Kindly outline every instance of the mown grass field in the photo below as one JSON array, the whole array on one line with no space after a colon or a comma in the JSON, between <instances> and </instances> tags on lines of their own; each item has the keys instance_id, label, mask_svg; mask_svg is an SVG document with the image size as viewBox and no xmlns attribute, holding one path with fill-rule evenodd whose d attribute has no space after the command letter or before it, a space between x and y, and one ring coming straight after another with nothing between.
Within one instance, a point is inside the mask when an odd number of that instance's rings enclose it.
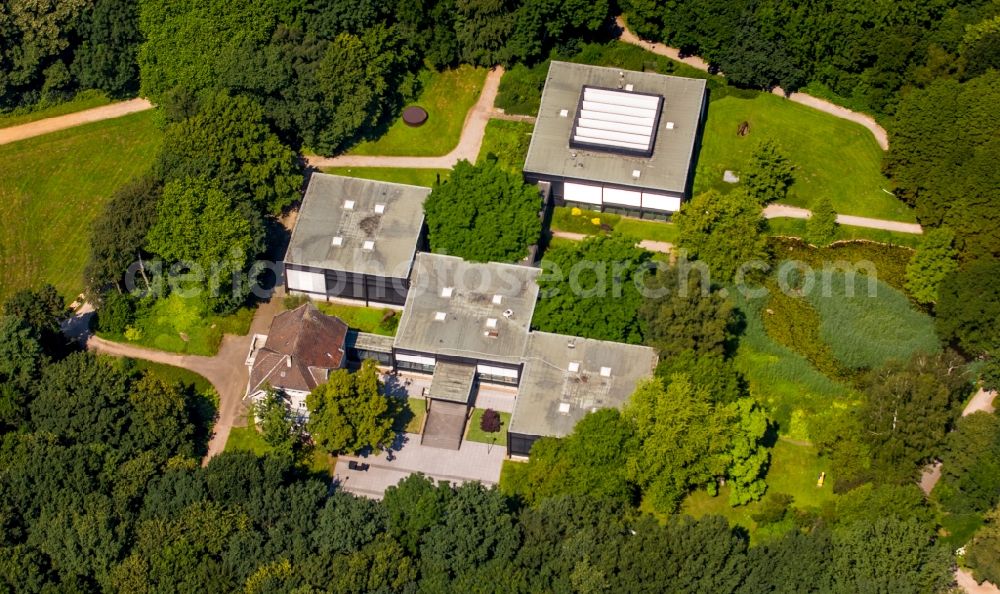
<instances>
[{"instance_id":1,"label":"mown grass field","mask_svg":"<svg viewBox=\"0 0 1000 594\"><path fill-rule=\"evenodd\" d=\"M772 450L771 466L766 477L768 494L781 493L794 496L792 507L800 509L812 508L817 509L837 498L833 491L833 479L828 461L818 455L813 446L801 445L779 440ZM729 487L722 486L717 496L713 497L703 490L692 493L683 502L681 512L696 517L708 515L721 515L727 518L731 524L739 525L747 529L751 537L751 542L756 542L769 536L777 536L793 527L783 522L760 530L752 516L760 512L764 504L760 501L737 507L731 507L728 502ZM817 487L817 480L821 472L827 472L824 487Z\"/></svg>"},{"instance_id":2,"label":"mown grass field","mask_svg":"<svg viewBox=\"0 0 1000 594\"><path fill-rule=\"evenodd\" d=\"M694 189L695 194L714 188L724 191L734 187L722 181L724 170L740 171L744 167L757 143L763 139L773 139L795 166L795 180L784 203L811 209L823 196L829 198L838 213L909 222L915 221L913 211L885 190L891 189L890 183L881 173L882 151L869 131L862 126L770 94L758 93L751 99L728 96L710 101L697 165ZM750 123L749 135L741 137L736 133L742 122Z\"/></svg>"},{"instance_id":3,"label":"mown grass field","mask_svg":"<svg viewBox=\"0 0 1000 594\"><path fill-rule=\"evenodd\" d=\"M486 78L486 69L463 65L458 68L441 72L425 71L421 73L422 90L418 98L410 104L422 107L428 112L428 118L425 124L419 127L410 127L403 122L401 117L390 126L386 133L376 140L363 142L351 148L347 153L355 155L430 156L444 156L457 146L466 115L478 98Z\"/></svg>"},{"instance_id":4,"label":"mown grass field","mask_svg":"<svg viewBox=\"0 0 1000 594\"><path fill-rule=\"evenodd\" d=\"M83 288L82 272L88 258L91 225L115 190L131 178L148 170L160 143L161 133L154 123L153 112L144 112L116 119L104 121L0 146L0 268L4 273L4 281L0 286L0 301L19 289L52 283L67 300L75 297Z\"/></svg>"},{"instance_id":5,"label":"mown grass field","mask_svg":"<svg viewBox=\"0 0 1000 594\"><path fill-rule=\"evenodd\" d=\"M498 164L504 169L513 173L521 174L531 139L533 124L525 122L491 119L487 124L482 145L476 162L483 162L490 153L496 157Z\"/></svg>"},{"instance_id":6,"label":"mown grass field","mask_svg":"<svg viewBox=\"0 0 1000 594\"><path fill-rule=\"evenodd\" d=\"M320 170L325 173L404 184L428 187L432 187L439 179L443 181L449 176L451 170L441 169L416 169L381 167L325 167Z\"/></svg>"},{"instance_id":7,"label":"mown grass field","mask_svg":"<svg viewBox=\"0 0 1000 594\"><path fill-rule=\"evenodd\" d=\"M71 100L46 106L37 106L31 109L22 109L0 114L0 128L11 127L48 118L55 117L106 105L112 102L102 91L88 90L80 93Z\"/></svg>"}]
</instances>

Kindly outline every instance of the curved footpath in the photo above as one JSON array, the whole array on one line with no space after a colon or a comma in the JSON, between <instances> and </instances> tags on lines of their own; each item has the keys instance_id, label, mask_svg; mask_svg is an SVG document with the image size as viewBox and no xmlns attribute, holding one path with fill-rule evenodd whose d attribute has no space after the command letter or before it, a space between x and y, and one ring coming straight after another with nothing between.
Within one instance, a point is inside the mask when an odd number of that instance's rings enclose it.
<instances>
[{"instance_id":1,"label":"curved footpath","mask_svg":"<svg viewBox=\"0 0 1000 594\"><path fill-rule=\"evenodd\" d=\"M255 313L248 336L225 335L216 355L211 357L175 354L107 340L94 336L86 336L86 348L100 354L141 359L182 368L201 375L211 382L219 396L219 406L216 419L203 463L223 451L232 428L244 418L246 410L243 400L248 380L248 370L245 363L253 334L266 334L273 318L282 308L282 294L276 293L269 301L261 304Z\"/></svg>"},{"instance_id":2,"label":"curved footpath","mask_svg":"<svg viewBox=\"0 0 1000 594\"><path fill-rule=\"evenodd\" d=\"M839 105L830 102L804 93L794 92L786 95L780 87L774 87L772 93L786 98L792 101L824 112L839 118L855 122L865 127L872 133L880 147L884 150L888 150L888 135L885 129L870 116L866 114L855 112ZM623 17L619 16L616 20L617 24L622 31L620 40L643 48L655 53L683 63L705 72L709 72L709 64L701 58L696 56L680 57L680 50L656 42L646 41L641 39L627 28Z\"/></svg>"},{"instance_id":3,"label":"curved footpath","mask_svg":"<svg viewBox=\"0 0 1000 594\"><path fill-rule=\"evenodd\" d=\"M142 111L152 109L153 105L146 99L138 98L130 100L59 116L39 120L11 127L0 129L0 145L6 144L85 124L116 118Z\"/></svg>"},{"instance_id":4,"label":"curved footpath","mask_svg":"<svg viewBox=\"0 0 1000 594\"><path fill-rule=\"evenodd\" d=\"M379 156L345 155L334 157L321 157L315 156L307 158L308 164L314 167L381 167L437 169L450 169L459 161L464 159L473 163L477 160L482 144L487 122L497 114L494 104L504 69L498 65L489 72L478 100L466 115L458 145L446 155L437 157Z\"/></svg>"},{"instance_id":5,"label":"curved footpath","mask_svg":"<svg viewBox=\"0 0 1000 594\"><path fill-rule=\"evenodd\" d=\"M848 215L837 214L837 222L841 225L862 227L914 234L923 234L921 225L914 223L908 223ZM808 219L811 215L810 210L781 204L769 204L764 209L763 214L765 218L785 218Z\"/></svg>"}]
</instances>

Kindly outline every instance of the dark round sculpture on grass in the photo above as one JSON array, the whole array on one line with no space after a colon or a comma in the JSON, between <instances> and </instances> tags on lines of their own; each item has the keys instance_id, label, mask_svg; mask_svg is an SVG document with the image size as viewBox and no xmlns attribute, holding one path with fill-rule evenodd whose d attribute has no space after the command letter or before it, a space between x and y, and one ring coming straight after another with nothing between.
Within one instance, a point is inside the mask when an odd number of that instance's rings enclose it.
<instances>
[{"instance_id":1,"label":"dark round sculpture on grass","mask_svg":"<svg viewBox=\"0 0 1000 594\"><path fill-rule=\"evenodd\" d=\"M428 118L428 114L424 108L417 106L411 106L403 109L402 117L405 124L411 127L419 127L426 123Z\"/></svg>"}]
</instances>

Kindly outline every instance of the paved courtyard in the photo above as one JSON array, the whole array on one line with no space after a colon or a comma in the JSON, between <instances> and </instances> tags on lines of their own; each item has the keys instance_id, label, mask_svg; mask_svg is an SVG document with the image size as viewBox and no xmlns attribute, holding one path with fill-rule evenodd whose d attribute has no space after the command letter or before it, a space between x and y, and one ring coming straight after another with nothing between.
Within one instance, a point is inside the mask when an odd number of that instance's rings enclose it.
<instances>
[{"instance_id":1,"label":"paved courtyard","mask_svg":"<svg viewBox=\"0 0 1000 594\"><path fill-rule=\"evenodd\" d=\"M498 482L503 461L506 456L506 449L499 445L489 445L475 442L463 441L459 450L455 451L428 447L420 444L420 436L416 434L405 434L405 440L401 448L392 452L391 459L385 452L376 456L358 457L340 456L336 466L334 479L345 491L373 498L381 498L386 488L395 484L410 474L420 472L436 480L448 481L454 484L475 480L491 486ZM370 468L366 471L350 470L348 464L353 460L369 464Z\"/></svg>"}]
</instances>

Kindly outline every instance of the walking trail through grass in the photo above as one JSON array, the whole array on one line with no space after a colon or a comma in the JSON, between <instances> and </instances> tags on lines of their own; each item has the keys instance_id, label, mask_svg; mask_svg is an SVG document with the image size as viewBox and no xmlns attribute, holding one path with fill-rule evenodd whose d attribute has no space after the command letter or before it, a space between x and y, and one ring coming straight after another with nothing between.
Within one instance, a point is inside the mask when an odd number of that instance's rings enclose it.
<instances>
[{"instance_id":1,"label":"walking trail through grass","mask_svg":"<svg viewBox=\"0 0 1000 594\"><path fill-rule=\"evenodd\" d=\"M23 124L0 129L0 145L7 144L34 137L82 125L121 117L138 112L144 111L154 108L148 100L138 98L130 100L49 118L42 119Z\"/></svg>"}]
</instances>

